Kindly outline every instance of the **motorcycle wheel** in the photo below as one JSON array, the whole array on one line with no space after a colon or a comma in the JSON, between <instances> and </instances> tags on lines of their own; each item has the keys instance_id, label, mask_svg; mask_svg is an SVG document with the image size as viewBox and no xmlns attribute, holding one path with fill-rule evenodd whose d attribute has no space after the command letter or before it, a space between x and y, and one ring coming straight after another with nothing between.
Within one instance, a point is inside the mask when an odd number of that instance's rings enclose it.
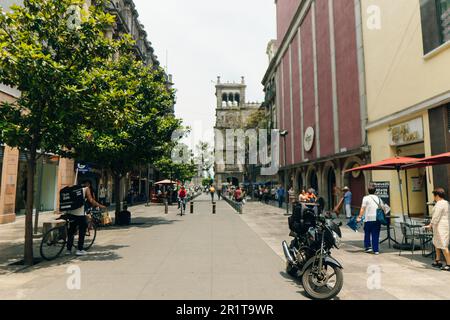
<instances>
[{"instance_id":1,"label":"motorcycle wheel","mask_svg":"<svg viewBox=\"0 0 450 320\"><path fill-rule=\"evenodd\" d=\"M318 300L329 300L333 298L338 295L341 290L343 286L343 272L339 267L331 265L325 265L323 268L323 274L326 275L326 283L322 280L318 278L318 274L312 271L312 265L307 269L303 275L302 279L302 283L307 295L313 299ZM330 287L330 282L334 285Z\"/></svg>"},{"instance_id":2,"label":"motorcycle wheel","mask_svg":"<svg viewBox=\"0 0 450 320\"><path fill-rule=\"evenodd\" d=\"M286 273L295 278L298 278L298 268L292 265L287 261L286 264Z\"/></svg>"}]
</instances>

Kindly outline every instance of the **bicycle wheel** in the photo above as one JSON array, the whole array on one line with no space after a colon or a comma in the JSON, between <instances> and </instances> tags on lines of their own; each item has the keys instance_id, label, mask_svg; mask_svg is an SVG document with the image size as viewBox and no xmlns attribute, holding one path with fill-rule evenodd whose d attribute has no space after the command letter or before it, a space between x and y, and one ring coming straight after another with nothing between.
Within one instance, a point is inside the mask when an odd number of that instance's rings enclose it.
<instances>
[{"instance_id":1,"label":"bicycle wheel","mask_svg":"<svg viewBox=\"0 0 450 320\"><path fill-rule=\"evenodd\" d=\"M67 239L67 230L65 226L59 226L61 227L56 227L52 229L45 233L42 239L40 246L40 253L43 259L50 261L55 259L61 254L65 247Z\"/></svg>"},{"instance_id":2,"label":"bicycle wheel","mask_svg":"<svg viewBox=\"0 0 450 320\"><path fill-rule=\"evenodd\" d=\"M91 220L88 222L88 226L86 232L84 244L84 250L89 250L93 245L95 241L97 232L97 227L93 220ZM79 235L78 231L76 234L74 243L78 244L78 239Z\"/></svg>"}]
</instances>

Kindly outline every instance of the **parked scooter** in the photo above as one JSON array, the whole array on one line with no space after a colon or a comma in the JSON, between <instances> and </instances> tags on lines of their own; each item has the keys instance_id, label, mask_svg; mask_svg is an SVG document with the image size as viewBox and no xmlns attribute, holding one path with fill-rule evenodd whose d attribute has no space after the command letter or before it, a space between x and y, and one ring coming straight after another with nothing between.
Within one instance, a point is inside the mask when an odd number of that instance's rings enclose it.
<instances>
[{"instance_id":1,"label":"parked scooter","mask_svg":"<svg viewBox=\"0 0 450 320\"><path fill-rule=\"evenodd\" d=\"M323 207L319 204L305 204L297 203L294 207L294 213L289 219L289 226L291 230L290 236L294 237L289 246L286 241L283 241L283 250L287 260L286 268L286 272L290 275L301 280L304 288L308 296L314 299L323 300L331 299L338 295L343 286L343 278L342 265L331 256L331 248L339 249L342 236L340 227L343 223L335 223L331 218L330 213L323 213Z\"/></svg>"}]
</instances>

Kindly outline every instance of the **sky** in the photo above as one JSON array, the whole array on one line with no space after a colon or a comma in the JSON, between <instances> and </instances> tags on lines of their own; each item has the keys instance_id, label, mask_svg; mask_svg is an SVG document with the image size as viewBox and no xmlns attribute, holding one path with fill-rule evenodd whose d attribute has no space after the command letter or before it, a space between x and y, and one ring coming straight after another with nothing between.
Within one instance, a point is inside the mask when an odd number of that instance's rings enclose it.
<instances>
[{"instance_id":1,"label":"sky","mask_svg":"<svg viewBox=\"0 0 450 320\"><path fill-rule=\"evenodd\" d=\"M263 101L264 96L261 82L268 66L268 59L266 52L268 42L276 37L275 0L134 0L139 14L139 20L144 25L161 66L167 66L169 73L173 75L173 79L177 93L176 115L183 120L183 125L192 127L194 131L187 142L191 147L201 140L213 143L212 131L215 123L215 84L217 76L221 76L222 82L240 82L241 76L245 76L247 87L247 101Z\"/></svg>"}]
</instances>

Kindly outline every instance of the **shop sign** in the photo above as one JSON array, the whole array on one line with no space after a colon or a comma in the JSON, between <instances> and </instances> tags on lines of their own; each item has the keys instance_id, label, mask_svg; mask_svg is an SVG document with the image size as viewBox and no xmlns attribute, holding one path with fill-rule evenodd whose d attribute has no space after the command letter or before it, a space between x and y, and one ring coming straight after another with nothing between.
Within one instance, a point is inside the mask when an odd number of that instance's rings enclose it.
<instances>
[{"instance_id":1,"label":"shop sign","mask_svg":"<svg viewBox=\"0 0 450 320\"><path fill-rule=\"evenodd\" d=\"M418 118L413 120L390 127L390 146L398 146L423 142L424 138L424 134L423 123L422 118Z\"/></svg>"},{"instance_id":2,"label":"shop sign","mask_svg":"<svg viewBox=\"0 0 450 320\"><path fill-rule=\"evenodd\" d=\"M390 182L373 182L372 184L375 186L376 190L376 195L380 197L383 201L386 204L390 206Z\"/></svg>"},{"instance_id":3,"label":"shop sign","mask_svg":"<svg viewBox=\"0 0 450 320\"><path fill-rule=\"evenodd\" d=\"M305 131L304 140L304 148L306 152L308 152L312 150L314 142L315 134L314 128L310 127Z\"/></svg>"},{"instance_id":4,"label":"shop sign","mask_svg":"<svg viewBox=\"0 0 450 320\"><path fill-rule=\"evenodd\" d=\"M412 182L412 192L422 192L423 190L423 182L424 180L420 177L413 177L411 178Z\"/></svg>"},{"instance_id":5,"label":"shop sign","mask_svg":"<svg viewBox=\"0 0 450 320\"><path fill-rule=\"evenodd\" d=\"M88 165L78 164L77 165L77 169L79 173L87 173L91 171L91 169Z\"/></svg>"}]
</instances>

